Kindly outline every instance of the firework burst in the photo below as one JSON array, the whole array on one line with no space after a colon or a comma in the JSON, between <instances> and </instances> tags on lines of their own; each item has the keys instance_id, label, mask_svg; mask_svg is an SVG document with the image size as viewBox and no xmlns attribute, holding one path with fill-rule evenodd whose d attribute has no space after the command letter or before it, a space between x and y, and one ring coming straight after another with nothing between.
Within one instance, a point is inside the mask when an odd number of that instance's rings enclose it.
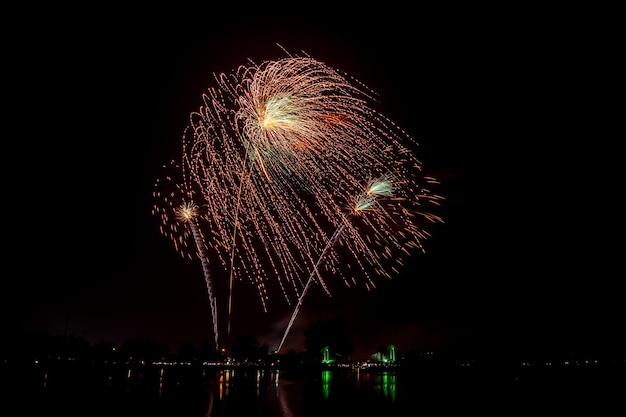
<instances>
[{"instance_id":1,"label":"firework burst","mask_svg":"<svg viewBox=\"0 0 626 417\"><path fill-rule=\"evenodd\" d=\"M414 249L423 250L422 242L429 237L426 225L442 220L430 211L442 199L428 190L437 180L421 176L421 164L413 152L417 144L406 132L374 108L375 95L360 83L310 56L290 56L284 58L241 66L231 73L215 75L214 84L202 96L203 106L191 113L189 124L183 135L184 196L193 190L193 197L201 199L207 215L197 218L196 228L208 231L205 244L229 278L229 332L233 282L249 280L258 290L263 310L268 311L269 285L278 285L287 304L300 303L313 281L330 295L330 278L337 279L350 286L362 283L369 289L376 287L375 276L391 278ZM179 226L169 217L163 219L168 236L180 235ZM176 239L177 249L181 250L185 239Z\"/></svg>"}]
</instances>

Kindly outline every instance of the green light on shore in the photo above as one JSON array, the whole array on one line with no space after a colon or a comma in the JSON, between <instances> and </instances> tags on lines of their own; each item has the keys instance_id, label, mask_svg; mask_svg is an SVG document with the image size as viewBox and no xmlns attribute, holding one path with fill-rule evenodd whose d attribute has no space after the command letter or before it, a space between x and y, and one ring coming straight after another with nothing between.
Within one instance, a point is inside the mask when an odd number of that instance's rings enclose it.
<instances>
[{"instance_id":1,"label":"green light on shore","mask_svg":"<svg viewBox=\"0 0 626 417\"><path fill-rule=\"evenodd\" d=\"M322 364L329 364L335 362L335 360L330 358L330 350L328 346L326 346L322 349L321 354L322 352Z\"/></svg>"}]
</instances>

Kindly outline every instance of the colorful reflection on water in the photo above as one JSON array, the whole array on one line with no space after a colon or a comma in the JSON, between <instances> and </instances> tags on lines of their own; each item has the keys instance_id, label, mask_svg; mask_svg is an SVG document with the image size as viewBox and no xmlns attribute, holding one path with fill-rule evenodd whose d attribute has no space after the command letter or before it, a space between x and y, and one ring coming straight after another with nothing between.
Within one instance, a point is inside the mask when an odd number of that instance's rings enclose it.
<instances>
[{"instance_id":1,"label":"colorful reflection on water","mask_svg":"<svg viewBox=\"0 0 626 417\"><path fill-rule=\"evenodd\" d=\"M332 368L297 372L272 368L240 367L227 368L187 366L128 366L101 367L28 367L0 373L0 394L6 407L17 407L23 415L53 414L57 412L67 416L127 416L225 417L247 415L267 417L317 417L339 412L360 417L384 415L388 417L414 415L427 409L435 410L439 413L470 409L483 412L492 409L504 410L495 406L498 400L530 410L538 404L557 404L562 407L569 403L579 405L588 398L588 404L615 404L618 384L605 382L605 373L587 380L585 375L540 373L524 375L477 375L463 371L441 372L404 371L393 369ZM565 393L557 397L558 387Z\"/></svg>"},{"instance_id":2,"label":"colorful reflection on water","mask_svg":"<svg viewBox=\"0 0 626 417\"><path fill-rule=\"evenodd\" d=\"M102 414L125 412L127 402L138 408L143 404L149 409L160 410L156 415L169 415L165 410L175 407L179 410L177 417L198 415L197 410L202 407L202 417L238 415L249 412L265 416L297 417L306 415L311 410L356 401L371 401L372 395L388 399L393 403L396 398L396 376L394 371L366 372L359 369L342 370L334 369L325 369L293 375L275 368L235 367L231 368L206 367L154 366L122 366L83 368L59 367L52 369L34 368L14 375L14 380L5 383L26 392L47 411L66 401L70 404L74 401L86 399L102 403L106 398L106 405L101 408ZM192 407L196 412L184 413Z\"/></svg>"}]
</instances>

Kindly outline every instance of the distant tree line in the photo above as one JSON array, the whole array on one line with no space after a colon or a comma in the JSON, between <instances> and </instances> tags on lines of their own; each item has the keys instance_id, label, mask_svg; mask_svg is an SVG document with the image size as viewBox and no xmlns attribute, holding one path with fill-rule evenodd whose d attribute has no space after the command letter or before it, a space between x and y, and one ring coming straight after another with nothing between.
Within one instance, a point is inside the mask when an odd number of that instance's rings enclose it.
<instances>
[{"instance_id":1,"label":"distant tree line","mask_svg":"<svg viewBox=\"0 0 626 417\"><path fill-rule=\"evenodd\" d=\"M342 316L334 318L310 323L303 332L304 350L299 352L293 350L279 354L272 352L267 344L260 344L255 336L247 334L234 335L225 351L217 351L208 339L198 347L183 341L173 353L165 346L148 339L136 337L125 340L120 345L107 341L101 341L92 345L86 339L73 335L53 335L42 332L22 333L6 333L0 348L0 364L41 364L66 362L85 363L152 363L162 361L195 364L231 360L241 363L260 364L279 363L284 367L320 365L322 350L330 352L333 362L351 361L355 350L350 329ZM407 351L399 350L396 363L406 365L433 366L440 370L442 366L476 365L501 369L505 367L517 368L520 363L586 363L598 360L602 363L615 363L626 364L626 350L623 344L615 344L603 349L578 348L574 349L568 346L541 346L541 349L494 340L490 344L468 340L434 349L421 348ZM390 342L380 344L376 352L372 352L372 358L383 356Z\"/></svg>"},{"instance_id":2,"label":"distant tree line","mask_svg":"<svg viewBox=\"0 0 626 417\"><path fill-rule=\"evenodd\" d=\"M342 317L311 323L304 332L305 351L300 352L290 351L285 354L278 355L266 344L260 344L255 336L247 334L234 335L229 346L223 351L217 351L208 340L198 346L183 341L173 353L166 346L145 338L136 337L125 340L119 346L115 343L105 340L91 345L86 339L73 335L53 335L43 332L17 333L5 340L0 349L0 360L5 363L53 363L61 361L112 363L121 362L148 363L161 361L197 363L221 361L228 359L239 362L252 363L258 362L267 363L280 359L283 364L290 365L313 363L319 362L320 352L326 345L338 359L348 359L355 352L349 327Z\"/></svg>"}]
</instances>

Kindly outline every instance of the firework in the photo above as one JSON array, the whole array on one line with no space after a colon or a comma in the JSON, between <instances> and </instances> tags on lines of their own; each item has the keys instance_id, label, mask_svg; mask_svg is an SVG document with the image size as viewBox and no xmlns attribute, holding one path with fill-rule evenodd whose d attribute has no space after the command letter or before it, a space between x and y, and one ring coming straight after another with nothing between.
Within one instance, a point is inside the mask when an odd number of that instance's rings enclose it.
<instances>
[{"instance_id":1,"label":"firework","mask_svg":"<svg viewBox=\"0 0 626 417\"><path fill-rule=\"evenodd\" d=\"M376 288L375 276L391 278L414 249L423 250L422 241L429 237L425 224L442 220L431 213L429 205L438 205L440 197L427 190L436 180L421 176L421 164L412 151L417 144L406 132L374 108L376 96L361 83L309 56L290 56L285 58L243 65L231 73L215 74L213 86L204 91L200 108L190 114L189 124L183 135L183 162L186 185L202 203L207 215L199 217L195 227L206 231L206 249L212 253L229 281L229 332L234 282L249 281L257 288L263 311L267 311L272 286L277 286L288 304L297 303L295 314L311 284L315 282L330 296L332 277L350 287L362 283L368 289ZM166 218L170 235L178 232Z\"/></svg>"},{"instance_id":2,"label":"firework","mask_svg":"<svg viewBox=\"0 0 626 417\"><path fill-rule=\"evenodd\" d=\"M213 328L216 351L219 347L219 339L216 296L214 291L210 273L206 242L199 223L203 211L195 202L197 198L189 181L185 180L185 176L181 166L172 161L163 167L169 172L156 181L153 196L155 203L153 207L153 215L158 215L161 220L160 232L172 240L177 251L184 257L193 258L194 256L200 259L207 289L212 316ZM189 247L189 242L193 242L193 247Z\"/></svg>"},{"instance_id":3,"label":"firework","mask_svg":"<svg viewBox=\"0 0 626 417\"><path fill-rule=\"evenodd\" d=\"M312 270L299 298L276 352L279 352L283 345L302 304L303 299L316 275L321 282L320 274L318 269L328 252L339 239L346 228L349 236L349 243L357 243L357 248L366 249L362 244L366 243L362 240L363 231L352 227L351 222L358 217L363 219L368 228L367 234L377 236L378 247L382 246L381 237L397 249L402 249L402 243L391 235L386 236L376 232L377 228L386 224L394 224L399 220L392 218L405 210L389 209L389 202L394 200L394 192L396 188L393 176L387 174L370 181L366 190L354 198L352 205L348 208L347 213L341 216L342 220L340 224L328 241ZM431 215L431 221L442 221L439 217ZM383 272L381 263L376 263L382 274L389 276ZM367 216L374 216L374 221L367 220ZM406 201L402 198L397 198L395 202ZM400 219L401 224L405 224L404 220ZM391 252L387 246L385 250ZM374 259L378 258L374 254ZM406 245L410 246L410 242Z\"/></svg>"}]
</instances>

